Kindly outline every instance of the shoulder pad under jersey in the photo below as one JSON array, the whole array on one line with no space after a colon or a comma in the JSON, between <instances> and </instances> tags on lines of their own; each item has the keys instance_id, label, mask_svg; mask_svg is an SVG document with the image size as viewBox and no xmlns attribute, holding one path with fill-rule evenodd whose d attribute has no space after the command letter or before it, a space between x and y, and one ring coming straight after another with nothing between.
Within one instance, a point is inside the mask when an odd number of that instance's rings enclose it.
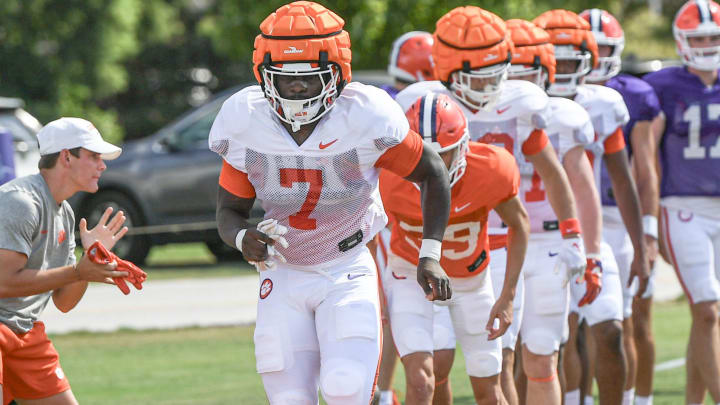
<instances>
[{"instance_id":1,"label":"shoulder pad under jersey","mask_svg":"<svg viewBox=\"0 0 720 405\"><path fill-rule=\"evenodd\" d=\"M502 93L495 107L498 113L507 109L507 115L516 116L522 120L527 122L535 128L542 129L546 128L549 117L549 99L546 93L536 85L530 82L515 80L508 80L503 84Z\"/></svg>"},{"instance_id":2,"label":"shoulder pad under jersey","mask_svg":"<svg viewBox=\"0 0 720 405\"><path fill-rule=\"evenodd\" d=\"M560 97L550 97L550 123L547 130L549 134L557 134L566 139L571 140L575 143L585 145L592 143L594 139L594 131L590 117L586 110L579 104L569 99Z\"/></svg>"},{"instance_id":3,"label":"shoulder pad under jersey","mask_svg":"<svg viewBox=\"0 0 720 405\"><path fill-rule=\"evenodd\" d=\"M629 113L621 94L615 90L605 86L597 85L583 85L578 87L578 94L575 101L582 105L589 114L592 121L601 124L596 126L595 130L601 138L611 134L619 127L624 126L629 120Z\"/></svg>"},{"instance_id":4,"label":"shoulder pad under jersey","mask_svg":"<svg viewBox=\"0 0 720 405\"><path fill-rule=\"evenodd\" d=\"M401 107L404 112L408 110L413 104L419 98L430 92L447 94L451 94L444 85L439 81L422 81L410 85L401 91L396 95L395 100Z\"/></svg>"}]
</instances>

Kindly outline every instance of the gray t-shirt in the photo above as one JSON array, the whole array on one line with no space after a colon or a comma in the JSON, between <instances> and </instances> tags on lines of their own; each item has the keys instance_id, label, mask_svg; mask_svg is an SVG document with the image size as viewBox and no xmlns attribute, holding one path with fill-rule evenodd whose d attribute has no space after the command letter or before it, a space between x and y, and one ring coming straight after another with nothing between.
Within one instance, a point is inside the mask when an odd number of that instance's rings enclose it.
<instances>
[{"instance_id":1,"label":"gray t-shirt","mask_svg":"<svg viewBox=\"0 0 720 405\"><path fill-rule=\"evenodd\" d=\"M15 179L0 186L0 249L12 250L25 254L28 258L25 268L43 270L75 264L74 215L70 206L65 200L59 206L53 198L45 180L40 174L36 174ZM16 333L24 333L29 331L47 304L53 291L30 296L0 299L0 321Z\"/></svg>"}]
</instances>

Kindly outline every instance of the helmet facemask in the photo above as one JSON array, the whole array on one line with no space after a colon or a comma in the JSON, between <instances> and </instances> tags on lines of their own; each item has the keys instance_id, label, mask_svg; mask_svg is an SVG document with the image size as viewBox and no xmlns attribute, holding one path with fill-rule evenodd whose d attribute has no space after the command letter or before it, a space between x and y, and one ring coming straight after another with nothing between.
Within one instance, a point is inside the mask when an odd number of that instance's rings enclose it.
<instances>
[{"instance_id":1,"label":"helmet facemask","mask_svg":"<svg viewBox=\"0 0 720 405\"><path fill-rule=\"evenodd\" d=\"M599 47L604 46L611 46L611 51L609 56L600 56L598 59L599 64L597 68L591 70L585 79L589 82L595 83L604 82L615 76L620 72L622 62L621 57L624 47L624 38L618 39L602 39L595 33L597 42Z\"/></svg>"},{"instance_id":2,"label":"helmet facemask","mask_svg":"<svg viewBox=\"0 0 720 405\"><path fill-rule=\"evenodd\" d=\"M697 29L691 30L683 30L675 29L675 37L677 45L677 51L686 65L702 71L712 71L720 68L720 46L698 47L692 47L689 40L694 37L704 37L708 36L715 37L720 37L720 27L713 22L706 22L699 25Z\"/></svg>"},{"instance_id":3,"label":"helmet facemask","mask_svg":"<svg viewBox=\"0 0 720 405\"><path fill-rule=\"evenodd\" d=\"M565 97L574 96L577 92L577 86L583 84L586 76L592 69L592 54L588 51L584 49L577 49L572 45L554 45L555 56L557 63L555 78L555 82L548 87L547 93L552 96ZM575 67L571 73L561 73L560 70L563 61L575 61Z\"/></svg>"},{"instance_id":4,"label":"helmet facemask","mask_svg":"<svg viewBox=\"0 0 720 405\"><path fill-rule=\"evenodd\" d=\"M476 110L482 109L488 111L492 109L501 95L503 84L507 78L508 70L510 65L507 61L502 63L493 65L473 70L468 67L464 69L453 72L450 77L450 89L461 102L470 108ZM479 80L482 85L482 90L475 90L473 84Z\"/></svg>"},{"instance_id":5,"label":"helmet facemask","mask_svg":"<svg viewBox=\"0 0 720 405\"><path fill-rule=\"evenodd\" d=\"M513 80L520 80L532 82L541 88L545 90L549 84L547 71L539 64L530 65L512 64L509 69L508 74L508 79Z\"/></svg>"},{"instance_id":6,"label":"helmet facemask","mask_svg":"<svg viewBox=\"0 0 720 405\"><path fill-rule=\"evenodd\" d=\"M440 154L446 153L453 151L454 155L451 162L448 172L450 185L451 188L457 183L464 174L467 166L467 161L466 156L469 150L469 136L466 130L464 135L457 143L440 148L438 143L435 143L435 150Z\"/></svg>"},{"instance_id":7,"label":"helmet facemask","mask_svg":"<svg viewBox=\"0 0 720 405\"><path fill-rule=\"evenodd\" d=\"M324 116L333 106L338 94L338 89L337 85L340 80L340 70L333 64L328 64L324 67L313 67L312 63L296 62L275 65L266 63L262 68L263 82L265 95L271 105L272 109L280 120L291 125L293 132L297 132L301 126L315 122ZM277 81L280 76L292 77L305 76L312 81L311 76L316 76L321 84L320 91L318 95L303 99L294 99L282 97L277 85Z\"/></svg>"}]
</instances>

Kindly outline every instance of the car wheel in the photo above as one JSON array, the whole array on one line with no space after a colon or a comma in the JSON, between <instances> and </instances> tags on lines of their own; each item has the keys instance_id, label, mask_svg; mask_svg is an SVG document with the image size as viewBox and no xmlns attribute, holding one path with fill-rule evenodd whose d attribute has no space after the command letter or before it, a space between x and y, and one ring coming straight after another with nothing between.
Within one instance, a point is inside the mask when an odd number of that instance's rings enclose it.
<instances>
[{"instance_id":1,"label":"car wheel","mask_svg":"<svg viewBox=\"0 0 720 405\"><path fill-rule=\"evenodd\" d=\"M242 253L240 251L229 246L222 241L218 239L217 241L210 241L206 242L206 244L211 253L215 256L218 262L240 261L244 260Z\"/></svg>"},{"instance_id":2,"label":"car wheel","mask_svg":"<svg viewBox=\"0 0 720 405\"><path fill-rule=\"evenodd\" d=\"M131 231L117 242L113 250L116 255L121 258L132 262L136 264L143 264L149 252L151 245L150 238L146 235L133 235L131 232L135 228L145 225L145 222L136 204L125 193L114 191L102 192L95 196L85 205L84 216L88 222L88 228L95 227L107 207L113 207L113 216L119 211L124 211L126 219L125 224Z\"/></svg>"}]
</instances>

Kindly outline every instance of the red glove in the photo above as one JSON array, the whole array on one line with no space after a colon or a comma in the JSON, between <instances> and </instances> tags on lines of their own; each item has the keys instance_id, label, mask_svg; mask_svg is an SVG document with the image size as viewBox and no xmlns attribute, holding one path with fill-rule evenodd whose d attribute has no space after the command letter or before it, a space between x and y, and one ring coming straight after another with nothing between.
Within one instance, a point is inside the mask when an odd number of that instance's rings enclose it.
<instances>
[{"instance_id":1,"label":"red glove","mask_svg":"<svg viewBox=\"0 0 720 405\"><path fill-rule=\"evenodd\" d=\"M598 296L601 292L602 286L601 275L602 277L602 265L599 258L589 257L593 255L588 255L586 268L582 279L578 280L578 283L585 282L586 284L586 292L577 305L581 307L587 304L591 304Z\"/></svg>"},{"instance_id":2,"label":"red glove","mask_svg":"<svg viewBox=\"0 0 720 405\"><path fill-rule=\"evenodd\" d=\"M117 266L117 271L121 271L129 273L127 277L114 277L113 280L120 290L126 295L130 294L130 290L125 281L130 281L138 290L142 289L142 283L147 279L147 274L131 262L119 258L113 253L109 251L103 246L101 242L97 241L90 246L87 251L88 257L94 262L100 264L109 264L116 260Z\"/></svg>"}]
</instances>

